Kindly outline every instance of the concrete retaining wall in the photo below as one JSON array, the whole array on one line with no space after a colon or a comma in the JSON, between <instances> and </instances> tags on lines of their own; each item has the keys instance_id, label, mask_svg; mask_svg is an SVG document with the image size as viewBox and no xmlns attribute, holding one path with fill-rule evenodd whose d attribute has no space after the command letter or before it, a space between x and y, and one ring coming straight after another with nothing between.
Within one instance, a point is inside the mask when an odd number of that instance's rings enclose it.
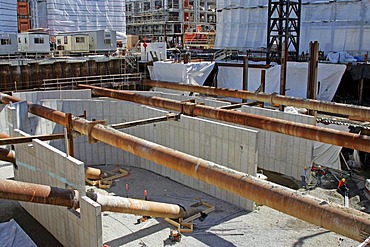
<instances>
[{"instance_id":1,"label":"concrete retaining wall","mask_svg":"<svg viewBox=\"0 0 370 247\"><path fill-rule=\"evenodd\" d=\"M122 130L131 135L192 155L196 156L239 171L254 175L256 174L257 155L256 142L258 132L244 128L186 116L181 116L179 121L170 121L133 127ZM120 164L144 168L170 178L181 183L237 205L249 210L253 210L254 203L245 199L177 172L105 144L101 143L87 144L87 138L83 136L75 139L75 154L78 159L84 160L87 165L110 164ZM62 107L55 101L47 101L43 104L54 109L56 107L65 112L79 111L79 106L87 111L87 118L99 120L106 119L108 124L118 123L161 116L165 116L169 112L158 110L153 108L120 101L104 100L92 100L84 101L64 100ZM60 141L52 141L58 149L64 150L64 143Z\"/></svg>"},{"instance_id":2,"label":"concrete retaining wall","mask_svg":"<svg viewBox=\"0 0 370 247\"><path fill-rule=\"evenodd\" d=\"M65 246L102 246L102 234L101 211L100 205L94 202L85 196L84 163L66 154L42 141L35 140L31 143L25 144L17 144L15 147L17 162L17 168L14 173L15 180L64 188L75 189L79 191L80 197L80 208L78 212L72 209L68 209L64 207L23 202L21 204L25 209ZM27 123L27 108L24 108L25 103L20 103L8 108L8 113L9 119L15 120L11 124L15 126L19 123ZM27 136L28 134L19 130L15 129L11 132L11 136Z\"/></svg>"},{"instance_id":3,"label":"concrete retaining wall","mask_svg":"<svg viewBox=\"0 0 370 247\"><path fill-rule=\"evenodd\" d=\"M257 143L258 155L258 167L264 169L291 176L299 180L305 166L310 166L312 161L313 149L313 141L305 139L258 129L260 133ZM314 124L314 120L312 116L298 114L286 113L274 110L252 107L243 106L242 111L248 113L285 120L293 122L308 124L312 125Z\"/></svg>"}]
</instances>

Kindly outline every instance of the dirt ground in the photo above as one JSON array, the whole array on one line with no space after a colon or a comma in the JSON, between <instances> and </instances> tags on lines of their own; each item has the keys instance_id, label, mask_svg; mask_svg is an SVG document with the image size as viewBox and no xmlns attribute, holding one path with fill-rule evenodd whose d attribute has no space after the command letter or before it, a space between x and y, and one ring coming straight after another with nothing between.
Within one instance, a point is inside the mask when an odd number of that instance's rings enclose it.
<instances>
[{"instance_id":1,"label":"dirt ground","mask_svg":"<svg viewBox=\"0 0 370 247\"><path fill-rule=\"evenodd\" d=\"M262 205L252 213L201 192L197 191L154 173L142 169L130 167L121 167L129 171L129 176L115 180L110 189L104 190L95 188L95 192L126 197L142 199L144 190L148 190L148 200L178 204L186 206L202 200L216 206L215 211L211 213L202 221L198 219L194 221L194 233L183 234L180 242L173 242L169 240L169 233L174 227L162 219L152 218L144 222L137 224L141 217L136 215L103 212L102 222L103 230L103 243L111 247L120 246L241 246L295 246L358 246L359 242L350 239L305 222ZM20 206L18 202L4 200L0 200L0 221L4 222L13 218L35 242L39 246L63 246ZM331 200L343 200L331 190L317 188L308 192L317 195L325 195L330 196ZM109 172L117 167L113 165L103 165L96 167ZM126 183L130 188L126 194Z\"/></svg>"}]
</instances>

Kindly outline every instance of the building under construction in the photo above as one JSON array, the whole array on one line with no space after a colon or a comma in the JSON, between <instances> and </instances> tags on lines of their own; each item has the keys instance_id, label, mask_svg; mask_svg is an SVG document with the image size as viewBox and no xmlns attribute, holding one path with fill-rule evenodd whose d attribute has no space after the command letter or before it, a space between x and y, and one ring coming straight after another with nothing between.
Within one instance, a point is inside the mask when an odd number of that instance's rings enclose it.
<instances>
[{"instance_id":1,"label":"building under construction","mask_svg":"<svg viewBox=\"0 0 370 247\"><path fill-rule=\"evenodd\" d=\"M172 47L179 46L184 47L203 48L208 49L214 46L216 23L216 0L162 0L158 1L146 0L136 1L138 0L128 0L126 3L126 13L127 35L138 35L141 41L145 38L149 41L165 41Z\"/></svg>"}]
</instances>

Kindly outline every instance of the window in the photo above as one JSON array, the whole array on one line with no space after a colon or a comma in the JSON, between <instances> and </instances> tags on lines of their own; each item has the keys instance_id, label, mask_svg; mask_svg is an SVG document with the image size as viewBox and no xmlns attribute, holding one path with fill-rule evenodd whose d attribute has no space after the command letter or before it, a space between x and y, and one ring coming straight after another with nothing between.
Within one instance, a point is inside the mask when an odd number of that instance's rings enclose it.
<instances>
[{"instance_id":1,"label":"window","mask_svg":"<svg viewBox=\"0 0 370 247\"><path fill-rule=\"evenodd\" d=\"M11 39L0 39L0 41L1 45L11 45Z\"/></svg>"},{"instance_id":2,"label":"window","mask_svg":"<svg viewBox=\"0 0 370 247\"><path fill-rule=\"evenodd\" d=\"M111 43L111 39L104 39L104 44L106 45L110 45Z\"/></svg>"},{"instance_id":3,"label":"window","mask_svg":"<svg viewBox=\"0 0 370 247\"><path fill-rule=\"evenodd\" d=\"M60 45L61 45L61 39L57 39L57 44Z\"/></svg>"},{"instance_id":4,"label":"window","mask_svg":"<svg viewBox=\"0 0 370 247\"><path fill-rule=\"evenodd\" d=\"M25 42L27 45L27 38L25 36Z\"/></svg>"},{"instance_id":5,"label":"window","mask_svg":"<svg viewBox=\"0 0 370 247\"><path fill-rule=\"evenodd\" d=\"M34 43L37 44L44 44L44 38L36 37L34 39Z\"/></svg>"},{"instance_id":6,"label":"window","mask_svg":"<svg viewBox=\"0 0 370 247\"><path fill-rule=\"evenodd\" d=\"M104 42L105 45L111 45L111 34L109 33L105 33Z\"/></svg>"},{"instance_id":7,"label":"window","mask_svg":"<svg viewBox=\"0 0 370 247\"><path fill-rule=\"evenodd\" d=\"M68 37L66 36L64 36L64 44L68 44Z\"/></svg>"},{"instance_id":8,"label":"window","mask_svg":"<svg viewBox=\"0 0 370 247\"><path fill-rule=\"evenodd\" d=\"M18 37L18 43L21 43L21 39L22 38Z\"/></svg>"},{"instance_id":9,"label":"window","mask_svg":"<svg viewBox=\"0 0 370 247\"><path fill-rule=\"evenodd\" d=\"M76 37L76 43L85 43L85 37Z\"/></svg>"}]
</instances>

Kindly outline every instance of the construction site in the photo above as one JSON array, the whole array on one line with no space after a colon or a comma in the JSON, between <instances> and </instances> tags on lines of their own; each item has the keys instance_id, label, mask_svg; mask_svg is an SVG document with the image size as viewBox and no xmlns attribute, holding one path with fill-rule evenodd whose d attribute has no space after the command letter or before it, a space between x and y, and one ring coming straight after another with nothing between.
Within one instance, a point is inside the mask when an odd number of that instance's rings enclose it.
<instances>
[{"instance_id":1,"label":"construction site","mask_svg":"<svg viewBox=\"0 0 370 247\"><path fill-rule=\"evenodd\" d=\"M0 175L0 238L6 246L254 246L370 246L370 100L369 95L370 67L368 60L370 25L365 23L370 17L370 4L365 1L257 1L253 4L249 1L175 0L125 0L104 4L93 1L77 4L67 1L0 1L11 6L4 13L21 21L17 27L0 20L2 45L12 45L10 33L18 28L18 41L35 41L35 48L45 38L50 49L43 53L20 50L12 54L0 45ZM356 42L345 34L349 33L359 38ZM29 22L27 28L20 29L26 18ZM329 32L326 20L327 15L331 17ZM349 38L335 43L337 37ZM343 13L352 8L356 13Z\"/></svg>"}]
</instances>

